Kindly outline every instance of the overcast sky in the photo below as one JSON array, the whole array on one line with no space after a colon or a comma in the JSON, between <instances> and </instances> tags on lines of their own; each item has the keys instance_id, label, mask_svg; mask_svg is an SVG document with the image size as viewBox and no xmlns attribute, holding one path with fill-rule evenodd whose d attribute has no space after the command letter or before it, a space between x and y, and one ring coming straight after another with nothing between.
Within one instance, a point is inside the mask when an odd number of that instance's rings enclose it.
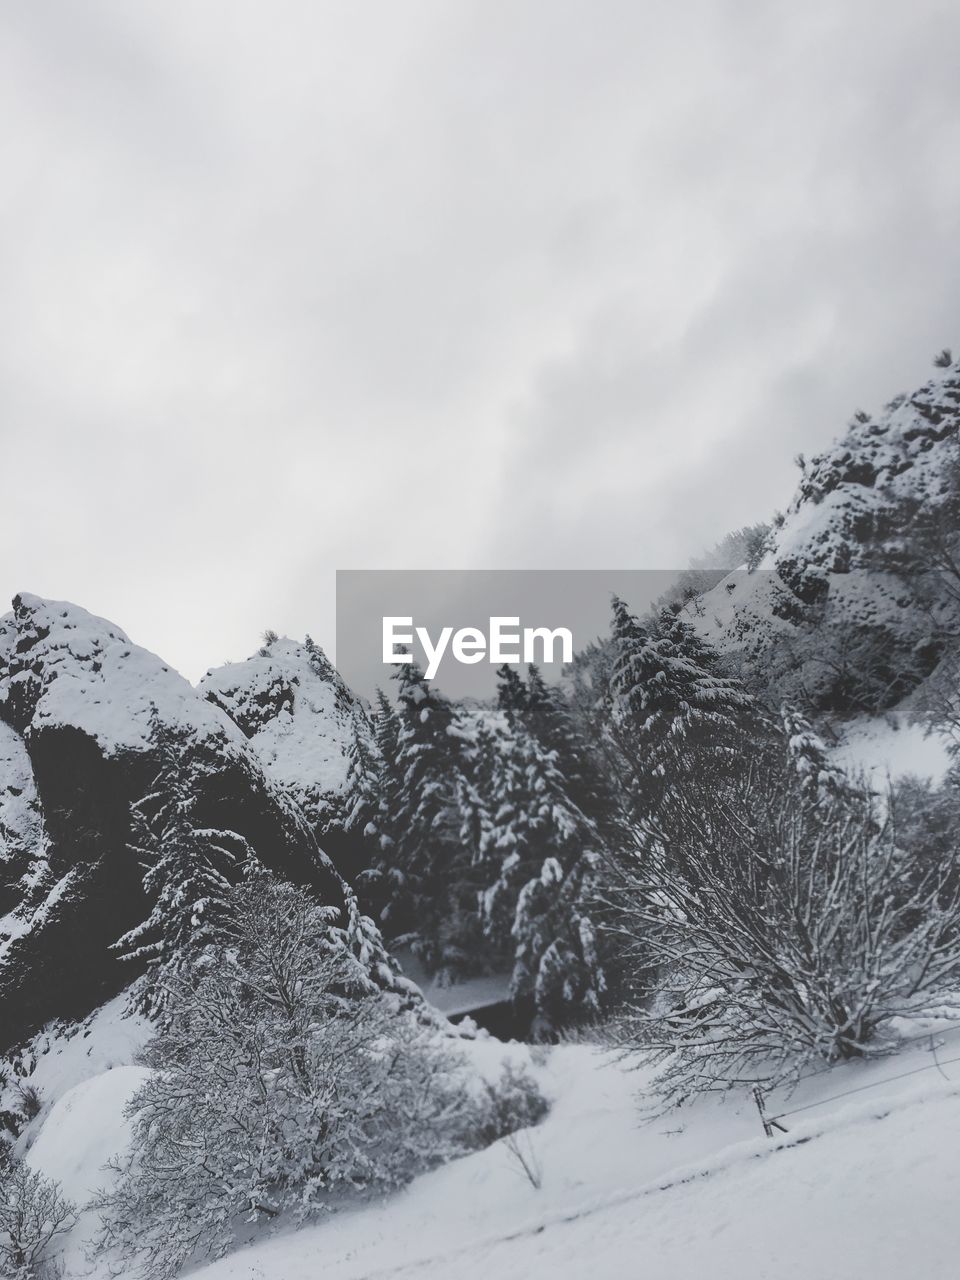
<instances>
[{"instance_id":1,"label":"overcast sky","mask_svg":"<svg viewBox=\"0 0 960 1280\"><path fill-rule=\"evenodd\" d=\"M479 0L259 0L34 1L4 6L0 25L0 609L18 589L72 600L109 617L190 675L255 649L264 627L333 641L333 569L371 567L669 567L790 500L795 452L825 446L851 416L925 380L933 352L960 340L960 7L955 0Z\"/></svg>"}]
</instances>

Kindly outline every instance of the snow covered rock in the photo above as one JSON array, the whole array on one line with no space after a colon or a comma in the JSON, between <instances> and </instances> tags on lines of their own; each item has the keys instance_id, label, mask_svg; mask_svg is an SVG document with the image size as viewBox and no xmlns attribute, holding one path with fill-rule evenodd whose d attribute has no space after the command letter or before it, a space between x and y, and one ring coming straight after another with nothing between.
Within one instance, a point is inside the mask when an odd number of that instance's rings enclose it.
<instances>
[{"instance_id":1,"label":"snow covered rock","mask_svg":"<svg viewBox=\"0 0 960 1280\"><path fill-rule=\"evenodd\" d=\"M0 943L8 934L7 914L20 904L28 879L36 875L45 859L45 838L39 801L31 762L23 739L15 730L0 721Z\"/></svg>"},{"instance_id":2,"label":"snow covered rock","mask_svg":"<svg viewBox=\"0 0 960 1280\"><path fill-rule=\"evenodd\" d=\"M932 511L948 497L949 462L960 431L960 364L944 368L914 395L895 399L877 420L859 413L842 438L803 467L802 479L777 537L773 558L778 574L803 598L812 570L828 574L872 567L865 549L875 541L898 535L898 524L905 514L921 507Z\"/></svg>"},{"instance_id":3,"label":"snow covered rock","mask_svg":"<svg viewBox=\"0 0 960 1280\"><path fill-rule=\"evenodd\" d=\"M315 890L324 903L356 912L352 897L296 803L267 773L240 726L158 657L134 644L118 627L75 606L23 594L15 598L13 613L0 620L0 818L4 826L0 853L7 924L0 929L0 1047L15 1042L54 1016L80 1017L135 977L110 947L147 912L141 868L129 848L130 806L145 794L157 772L150 727L158 721L179 731L189 743L189 763L197 796L197 819L208 826L234 830L268 867Z\"/></svg>"},{"instance_id":4,"label":"snow covered rock","mask_svg":"<svg viewBox=\"0 0 960 1280\"><path fill-rule=\"evenodd\" d=\"M942 652L932 635L931 617L943 600L957 601L956 591L940 592L934 580L925 603L920 601L914 563L918 556L927 570L917 529L935 539L939 521L947 532L955 529L960 493L960 361L938 369L934 377L914 395L897 397L877 419L859 413L836 444L802 464L802 476L793 500L772 537L772 547L754 573L739 568L687 607L687 614L704 636L723 649L739 652L790 700L800 696L811 710L870 716L895 706L932 673Z\"/></svg>"},{"instance_id":5,"label":"snow covered rock","mask_svg":"<svg viewBox=\"0 0 960 1280\"><path fill-rule=\"evenodd\" d=\"M351 750L358 735L364 739L371 754L375 751L372 726L365 705L353 694L319 647L308 639L303 643L278 637L246 661L211 669L200 682L199 690L211 705L221 709L242 731L269 777L293 795L321 837L332 828L344 826L349 796Z\"/></svg>"}]
</instances>

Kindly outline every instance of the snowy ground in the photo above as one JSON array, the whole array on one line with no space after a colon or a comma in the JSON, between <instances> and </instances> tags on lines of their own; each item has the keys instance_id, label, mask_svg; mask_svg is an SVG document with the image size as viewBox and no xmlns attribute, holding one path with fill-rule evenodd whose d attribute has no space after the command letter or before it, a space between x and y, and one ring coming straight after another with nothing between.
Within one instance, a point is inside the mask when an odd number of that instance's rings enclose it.
<instances>
[{"instance_id":1,"label":"snowy ground","mask_svg":"<svg viewBox=\"0 0 960 1280\"><path fill-rule=\"evenodd\" d=\"M841 766L854 772L865 770L874 785L882 788L887 778L897 778L909 774L939 784L954 761L950 753L951 741L945 734L929 731L921 724L913 723L903 716L889 715L854 719L844 726L842 739L835 749L834 756Z\"/></svg>"},{"instance_id":2,"label":"snowy ground","mask_svg":"<svg viewBox=\"0 0 960 1280\"><path fill-rule=\"evenodd\" d=\"M422 1177L403 1193L329 1216L315 1225L261 1240L193 1273L197 1280L362 1280L393 1276L415 1280L568 1280L659 1279L775 1280L900 1280L909 1271L934 1280L958 1275L960 1244L956 1215L960 1184L955 1138L960 1118L959 1028L946 1035L938 1057L949 1080L935 1069L928 1042L916 1043L896 1057L865 1066L847 1066L803 1082L792 1098L771 1097L770 1111L818 1104L785 1122L790 1132L774 1141L764 1138L752 1099L707 1100L649 1124L639 1121L635 1096L647 1079L642 1071L625 1072L586 1046L560 1046L536 1070L555 1103L546 1121L530 1133L526 1152L542 1173L542 1187L533 1187L503 1142ZM118 1017L116 1004L103 1011L86 1037L46 1056L42 1068L49 1098L29 1137L31 1163L62 1180L68 1193L80 1200L103 1181L102 1163L126 1140L121 1106L141 1077L140 1069L115 1061L142 1036L142 1028ZM68 1276L107 1276L106 1260L86 1264L82 1240L93 1232L93 1215L85 1215L67 1247ZM488 1072L503 1055L526 1056L526 1048L480 1039L465 1047ZM878 1087L831 1100L837 1094L876 1081ZM902 1079L891 1078L916 1067L932 1067Z\"/></svg>"},{"instance_id":3,"label":"snowy ground","mask_svg":"<svg viewBox=\"0 0 960 1280\"><path fill-rule=\"evenodd\" d=\"M197 1280L364 1280L392 1276L431 1280L558 1280L650 1278L733 1280L832 1280L893 1280L916 1268L929 1280L957 1276L960 1239L955 1217L960 1178L953 1135L960 1118L960 1086L924 1072L909 1088L881 1087L856 1101L816 1109L777 1143L762 1137L752 1103L706 1104L646 1127L638 1126L632 1094L637 1078L603 1065L588 1049L557 1050L549 1076L558 1094L555 1110L531 1141L544 1173L541 1191L527 1183L502 1144L427 1176L394 1200L252 1248L196 1272ZM889 1061L872 1075L895 1074Z\"/></svg>"}]
</instances>

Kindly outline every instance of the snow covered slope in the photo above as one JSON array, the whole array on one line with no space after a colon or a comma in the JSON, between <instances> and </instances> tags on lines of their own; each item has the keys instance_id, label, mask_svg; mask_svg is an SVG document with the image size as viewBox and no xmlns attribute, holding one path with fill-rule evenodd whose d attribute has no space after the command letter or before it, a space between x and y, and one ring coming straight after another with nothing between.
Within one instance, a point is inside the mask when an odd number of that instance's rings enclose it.
<instances>
[{"instance_id":1,"label":"snow covered slope","mask_svg":"<svg viewBox=\"0 0 960 1280\"><path fill-rule=\"evenodd\" d=\"M528 1149L542 1173L542 1189L533 1187L503 1143L418 1180L408 1192L380 1206L335 1217L328 1223L248 1249L192 1274L205 1280L307 1280L322 1271L327 1280L371 1280L392 1276L421 1280L490 1280L631 1280L635 1277L711 1280L897 1280L916 1268L931 1280L956 1276L958 1240L953 1217L960 1176L949 1134L960 1119L960 1086L931 1072L821 1107L786 1122L791 1132L772 1141L763 1136L752 1100L706 1101L647 1125L638 1121L634 1093L645 1077L619 1070L585 1048L556 1049L546 1077L556 1099L552 1114L529 1137ZM865 1069L833 1072L791 1100L795 1107L929 1061L929 1053L919 1052Z\"/></svg>"},{"instance_id":2,"label":"snow covered slope","mask_svg":"<svg viewBox=\"0 0 960 1280\"><path fill-rule=\"evenodd\" d=\"M750 1096L708 1099L653 1121L641 1121L636 1096L648 1079L645 1069L628 1072L585 1045L558 1047L536 1071L554 1103L546 1122L521 1136L520 1148L541 1184L535 1187L504 1142L425 1175L401 1193L334 1213L315 1225L263 1238L191 1273L198 1280L364 1280L393 1276L422 1280L488 1280L493 1274L505 1280L623 1280L644 1276L682 1280L898 1280L913 1272L933 1280L955 1277L959 1244L954 1215L960 1180L952 1135L960 1119L960 1077L946 1081L936 1068L927 1042L919 1042L893 1059L841 1067L804 1081L793 1096L773 1095L768 1110L809 1108L783 1120L790 1132L766 1139ZM59 1100L32 1126L27 1160L64 1183L78 1201L105 1180L102 1163L127 1138L122 1106L140 1079L138 1069L123 1065L117 1053L96 1049L101 1071L91 1076L81 1055L54 1060L48 1075ZM95 1217L86 1213L66 1244L67 1276L106 1280L111 1263L102 1257L88 1270L83 1245L95 1232ZM503 1057L527 1058L527 1048L481 1039L465 1046L481 1070L493 1076ZM957 1072L960 1032L954 1025L944 1033L938 1057L945 1074ZM121 1025L107 1009L88 1039L116 1047Z\"/></svg>"}]
</instances>

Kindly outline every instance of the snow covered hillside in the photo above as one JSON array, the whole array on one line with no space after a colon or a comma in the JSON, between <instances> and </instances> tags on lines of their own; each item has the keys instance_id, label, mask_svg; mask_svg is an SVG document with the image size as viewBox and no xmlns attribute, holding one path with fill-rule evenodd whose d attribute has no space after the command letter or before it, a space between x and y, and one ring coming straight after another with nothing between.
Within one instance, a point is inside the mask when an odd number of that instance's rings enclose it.
<instances>
[{"instance_id":1,"label":"snow covered hillside","mask_svg":"<svg viewBox=\"0 0 960 1280\"><path fill-rule=\"evenodd\" d=\"M944 1033L937 1056L950 1080L937 1071L927 1040L893 1058L835 1069L802 1083L792 1097L770 1096L768 1111L810 1107L783 1121L790 1132L766 1139L752 1098L743 1094L706 1100L652 1121L641 1119L636 1101L647 1079L644 1071L627 1071L588 1046L560 1046L533 1068L554 1105L543 1124L520 1135L517 1146L540 1185L536 1188L505 1140L419 1178L406 1190L376 1202L346 1207L301 1230L285 1229L189 1274L203 1280L369 1280L386 1277L528 1280L618 1280L634 1276L729 1280L894 1279L917 1267L928 1280L946 1280L956 1274L955 1200L960 1190L960 1172L947 1136L960 1121L960 1071L950 1060L960 1052L956 1028ZM61 1180L67 1193L81 1202L106 1180L103 1163L127 1139L121 1106L142 1078L142 1070L125 1064L143 1032L113 1004L64 1045L52 1042L36 1073L50 1102L22 1140L30 1165ZM110 1260L85 1257L96 1219L86 1213L65 1245L66 1275L107 1280ZM500 1059L530 1060L527 1048L483 1038L466 1046L481 1070L494 1075Z\"/></svg>"},{"instance_id":2,"label":"snow covered hillside","mask_svg":"<svg viewBox=\"0 0 960 1280\"><path fill-rule=\"evenodd\" d=\"M766 554L685 602L685 614L702 636L721 649L741 656L769 695L784 697L832 720L841 733L845 721L895 710L910 716L921 714L924 686L943 664L954 629L958 594L953 542L960 504L960 362L941 363L928 383L911 395L899 396L876 417L859 412L835 444L811 460L799 459L802 476L786 513L775 517L766 539Z\"/></svg>"}]
</instances>

